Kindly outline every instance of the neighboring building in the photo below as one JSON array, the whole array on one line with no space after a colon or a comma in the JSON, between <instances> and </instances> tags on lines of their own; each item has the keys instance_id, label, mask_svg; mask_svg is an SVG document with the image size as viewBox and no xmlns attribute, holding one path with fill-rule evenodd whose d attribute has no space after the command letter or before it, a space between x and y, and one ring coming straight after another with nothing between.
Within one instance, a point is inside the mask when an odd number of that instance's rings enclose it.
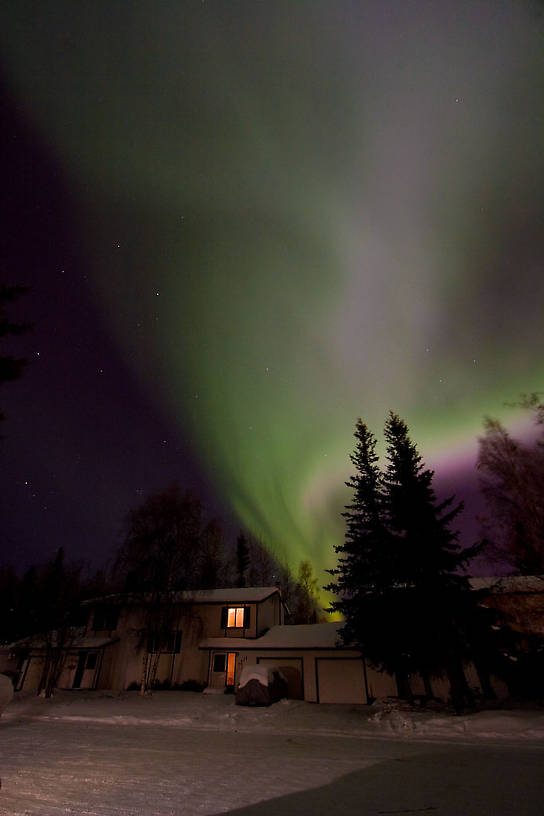
<instances>
[{"instance_id":1,"label":"neighboring building","mask_svg":"<svg viewBox=\"0 0 544 816\"><path fill-rule=\"evenodd\" d=\"M544 576L507 576L499 578L472 578L470 582L473 589L478 590L487 590L487 596L484 602L486 606L496 609L504 614L504 623L517 631L526 635L544 635Z\"/></svg>"}]
</instances>

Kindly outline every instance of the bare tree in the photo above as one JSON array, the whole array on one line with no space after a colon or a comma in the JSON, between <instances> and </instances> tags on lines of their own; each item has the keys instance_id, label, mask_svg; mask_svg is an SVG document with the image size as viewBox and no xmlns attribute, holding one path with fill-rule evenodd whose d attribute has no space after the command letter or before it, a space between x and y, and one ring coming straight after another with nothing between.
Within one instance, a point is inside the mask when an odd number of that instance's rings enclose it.
<instances>
[{"instance_id":1,"label":"bare tree","mask_svg":"<svg viewBox=\"0 0 544 816\"><path fill-rule=\"evenodd\" d=\"M537 394L522 397L521 405L531 413L538 433L531 442L523 442L513 437L498 420L487 417L484 422L484 434L479 440L478 468L481 475L481 487L490 511L489 517L484 520L484 531L486 536L504 555L519 573L536 575L544 573L544 404L539 399Z\"/></svg>"},{"instance_id":2,"label":"bare tree","mask_svg":"<svg viewBox=\"0 0 544 816\"><path fill-rule=\"evenodd\" d=\"M55 557L43 568L36 587L34 617L38 628L34 634L41 633L45 647L44 662L37 693L49 698L52 694L63 668L67 649L73 642L79 631L74 625L75 614L81 599L80 569L75 566L66 566L64 560L64 551L60 547Z\"/></svg>"},{"instance_id":3,"label":"bare tree","mask_svg":"<svg viewBox=\"0 0 544 816\"><path fill-rule=\"evenodd\" d=\"M250 563L250 555L246 537L241 530L236 541L236 585L239 587L244 587L246 583L246 573Z\"/></svg>"},{"instance_id":4,"label":"bare tree","mask_svg":"<svg viewBox=\"0 0 544 816\"><path fill-rule=\"evenodd\" d=\"M213 519L207 523L202 531L200 541L199 578L198 582L201 589L212 589L216 588L220 585L221 577L223 570L223 531L221 526L217 520Z\"/></svg>"},{"instance_id":5,"label":"bare tree","mask_svg":"<svg viewBox=\"0 0 544 816\"><path fill-rule=\"evenodd\" d=\"M247 572L248 586L271 586L280 581L280 566L278 561L268 550L262 542L257 539L252 537L248 537L247 543L249 551L249 566Z\"/></svg>"},{"instance_id":6,"label":"bare tree","mask_svg":"<svg viewBox=\"0 0 544 816\"><path fill-rule=\"evenodd\" d=\"M319 618L319 598L318 583L309 560L301 560L295 580L294 596L292 602L293 606L292 615L292 622L296 624L309 624L318 622Z\"/></svg>"},{"instance_id":7,"label":"bare tree","mask_svg":"<svg viewBox=\"0 0 544 816\"><path fill-rule=\"evenodd\" d=\"M161 653L165 652L177 612L173 603L174 593L179 590L195 588L200 575L200 556L202 507L200 501L174 484L165 491L150 496L137 508L131 511L127 517L125 540L118 554L115 571L124 575L125 587L138 598L144 611L143 626L139 631L140 645L144 648L140 689L142 694L150 693L155 681Z\"/></svg>"}]
</instances>

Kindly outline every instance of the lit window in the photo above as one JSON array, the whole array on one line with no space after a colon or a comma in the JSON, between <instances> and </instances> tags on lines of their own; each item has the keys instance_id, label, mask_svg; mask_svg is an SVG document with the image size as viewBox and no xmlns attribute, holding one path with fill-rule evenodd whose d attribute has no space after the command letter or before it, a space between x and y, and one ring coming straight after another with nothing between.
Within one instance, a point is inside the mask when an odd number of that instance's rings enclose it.
<instances>
[{"instance_id":1,"label":"lit window","mask_svg":"<svg viewBox=\"0 0 544 816\"><path fill-rule=\"evenodd\" d=\"M250 628L251 612L250 606L232 607L224 606L221 610L221 622L220 626L222 630L233 629L238 629L247 630Z\"/></svg>"},{"instance_id":2,"label":"lit window","mask_svg":"<svg viewBox=\"0 0 544 816\"><path fill-rule=\"evenodd\" d=\"M226 678L225 682L226 686L235 686L235 675L236 657L236 653L228 653L227 658L227 663Z\"/></svg>"},{"instance_id":3,"label":"lit window","mask_svg":"<svg viewBox=\"0 0 544 816\"><path fill-rule=\"evenodd\" d=\"M233 608L228 608L227 627L230 628L242 628L244 624L244 607L231 607Z\"/></svg>"}]
</instances>

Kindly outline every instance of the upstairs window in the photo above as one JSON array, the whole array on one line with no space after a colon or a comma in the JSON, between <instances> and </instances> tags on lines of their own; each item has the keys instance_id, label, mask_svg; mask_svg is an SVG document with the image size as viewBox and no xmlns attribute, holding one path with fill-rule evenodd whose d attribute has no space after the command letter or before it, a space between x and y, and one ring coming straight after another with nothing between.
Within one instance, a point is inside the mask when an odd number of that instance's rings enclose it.
<instances>
[{"instance_id":1,"label":"upstairs window","mask_svg":"<svg viewBox=\"0 0 544 816\"><path fill-rule=\"evenodd\" d=\"M247 629L250 625L250 607L237 607L231 606L233 607L223 607L222 611L221 624L222 629L240 628Z\"/></svg>"},{"instance_id":2,"label":"upstairs window","mask_svg":"<svg viewBox=\"0 0 544 816\"><path fill-rule=\"evenodd\" d=\"M244 623L244 607L228 607L227 623L227 627L231 628L235 627L242 628Z\"/></svg>"},{"instance_id":3,"label":"upstairs window","mask_svg":"<svg viewBox=\"0 0 544 816\"><path fill-rule=\"evenodd\" d=\"M181 644L182 632L179 630L172 630L166 633L163 633L162 638L158 631L154 630L148 634L148 652L153 653L160 653L179 654L181 650Z\"/></svg>"},{"instance_id":4,"label":"upstairs window","mask_svg":"<svg viewBox=\"0 0 544 816\"><path fill-rule=\"evenodd\" d=\"M116 629L119 615L119 608L114 606L107 606L97 606L94 611L93 624L93 631L111 631Z\"/></svg>"}]
</instances>

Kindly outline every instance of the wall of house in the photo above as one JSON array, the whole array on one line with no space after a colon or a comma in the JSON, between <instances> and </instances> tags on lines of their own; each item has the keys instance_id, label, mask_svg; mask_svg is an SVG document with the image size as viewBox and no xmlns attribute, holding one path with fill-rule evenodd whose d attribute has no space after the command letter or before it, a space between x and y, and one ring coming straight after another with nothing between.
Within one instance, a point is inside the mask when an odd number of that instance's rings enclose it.
<instances>
[{"instance_id":1,"label":"wall of house","mask_svg":"<svg viewBox=\"0 0 544 816\"><path fill-rule=\"evenodd\" d=\"M21 678L22 684L20 687L23 690L37 690L39 685L44 666L44 658L41 656L33 656L28 658L27 664L23 666Z\"/></svg>"},{"instance_id":2,"label":"wall of house","mask_svg":"<svg viewBox=\"0 0 544 816\"><path fill-rule=\"evenodd\" d=\"M116 659L120 644L118 642L109 645L103 649L103 653L97 668L98 675L95 679L97 689L114 689L116 688L120 690L120 686L115 686L113 681Z\"/></svg>"},{"instance_id":3,"label":"wall of house","mask_svg":"<svg viewBox=\"0 0 544 816\"><path fill-rule=\"evenodd\" d=\"M201 621L203 634L202 637L218 637L222 636L255 638L257 636L255 603L243 604L231 604L221 603L219 604L195 604L192 608L192 614L199 617ZM221 628L221 622L222 608L231 606L241 606L250 608L250 625L247 629L239 628L227 628L226 630Z\"/></svg>"},{"instance_id":4,"label":"wall of house","mask_svg":"<svg viewBox=\"0 0 544 816\"><path fill-rule=\"evenodd\" d=\"M207 658L198 648L202 639L208 635L207 626L211 625L215 627L220 626L221 618L220 607L200 605L201 606L193 609L187 607L183 612L180 622L182 632L181 653L177 657L177 667L174 682L180 685L189 681L195 681L199 683L205 683L207 674ZM221 632L220 628L215 630Z\"/></svg>"},{"instance_id":5,"label":"wall of house","mask_svg":"<svg viewBox=\"0 0 544 816\"><path fill-rule=\"evenodd\" d=\"M168 679L173 685L179 685L189 680L194 680L201 683L206 682L207 666L207 658L198 648L200 641L207 636L206 627L212 625L215 634L224 634L220 628L221 605L210 605L186 606L180 605L178 617L173 619L173 627L182 630L181 651L177 654L164 653L160 655L157 673L157 680L162 683ZM143 660L147 652L147 644L142 643L140 632L145 624L143 610L138 607L132 607L123 611L114 634L120 641L106 648L97 686L102 689L110 688L118 690L125 690L131 686L140 684Z\"/></svg>"},{"instance_id":6,"label":"wall of house","mask_svg":"<svg viewBox=\"0 0 544 816\"><path fill-rule=\"evenodd\" d=\"M112 673L113 688L122 690L128 688L134 684L139 685L141 681L142 663L142 659L146 648L141 646L140 635L136 632L131 632L121 638L119 645L118 656L114 667Z\"/></svg>"},{"instance_id":7,"label":"wall of house","mask_svg":"<svg viewBox=\"0 0 544 816\"><path fill-rule=\"evenodd\" d=\"M221 610L230 604L180 604L172 625L182 631L181 650L179 654L161 654L156 678L161 683L168 680L175 686L191 680L200 683L207 683L208 655L199 649L200 642L207 637L225 636L254 638L282 620L282 606L278 595L274 594L262 603L240 604L251 608L250 625L247 629L237 628L221 629ZM93 630L94 610L90 609L86 637L104 637L119 638L118 643L110 645L105 651L98 679L98 688L126 689L132 685L140 685L143 659L146 653L147 644L142 643L141 631L145 628L145 614L142 606L135 605L121 608L116 630ZM71 682L67 672L64 681ZM70 670L72 681L75 668Z\"/></svg>"},{"instance_id":8,"label":"wall of house","mask_svg":"<svg viewBox=\"0 0 544 816\"><path fill-rule=\"evenodd\" d=\"M283 607L279 596L276 592L274 595L258 605L258 635L261 635L273 626L283 624Z\"/></svg>"},{"instance_id":9,"label":"wall of house","mask_svg":"<svg viewBox=\"0 0 544 816\"><path fill-rule=\"evenodd\" d=\"M72 689L73 681L78 662L78 656L76 652L66 654L64 661L62 670L57 681L57 687L61 689ZM84 688L83 684L81 687Z\"/></svg>"}]
</instances>

